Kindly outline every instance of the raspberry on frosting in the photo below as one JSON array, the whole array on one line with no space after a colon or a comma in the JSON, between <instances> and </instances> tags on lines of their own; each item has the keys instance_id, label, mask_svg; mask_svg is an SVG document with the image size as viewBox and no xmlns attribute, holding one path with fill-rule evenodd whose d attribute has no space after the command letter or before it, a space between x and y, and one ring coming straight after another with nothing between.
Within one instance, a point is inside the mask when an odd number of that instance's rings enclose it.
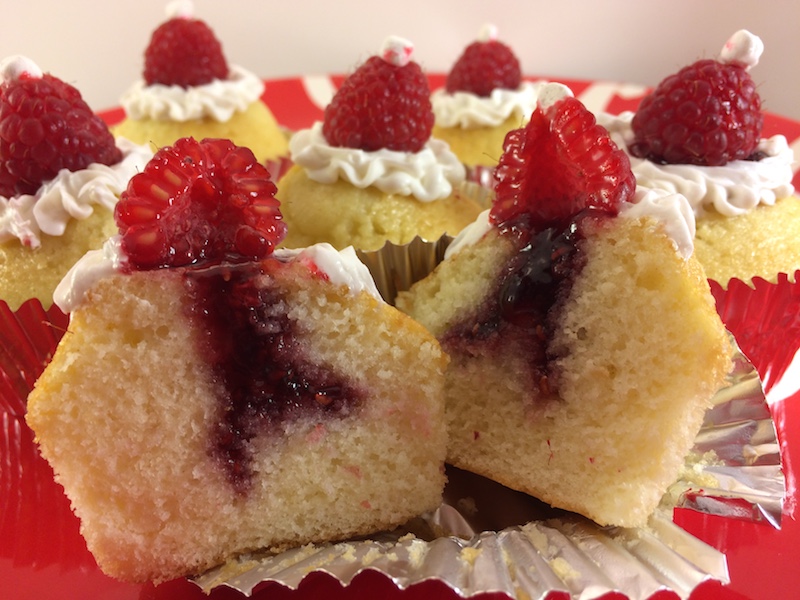
<instances>
[{"instance_id":1,"label":"raspberry on frosting","mask_svg":"<svg viewBox=\"0 0 800 600\"><path fill-rule=\"evenodd\" d=\"M385 42L379 54L370 58L346 79L324 111L323 134L331 146L354 148L369 151L384 149L406 152L419 152L430 138L434 120L434 116L430 100L430 90L427 78L418 64L411 59L413 45L406 40L391 35Z\"/></svg>"},{"instance_id":2,"label":"raspberry on frosting","mask_svg":"<svg viewBox=\"0 0 800 600\"><path fill-rule=\"evenodd\" d=\"M184 88L206 84L216 79L224 80L228 77L229 69L221 44L209 26L204 21L193 18L193 6L190 0L179 0L168 5L167 12L170 18L153 32L151 40L145 52L144 79L147 84L177 85Z\"/></svg>"},{"instance_id":3,"label":"raspberry on frosting","mask_svg":"<svg viewBox=\"0 0 800 600\"><path fill-rule=\"evenodd\" d=\"M447 93L468 92L486 98L496 89L516 89L520 86L522 78L519 60L510 47L497 40L497 27L487 24L482 28L477 40L467 47L448 73L446 81L446 89Z\"/></svg>"},{"instance_id":4,"label":"raspberry on frosting","mask_svg":"<svg viewBox=\"0 0 800 600\"><path fill-rule=\"evenodd\" d=\"M266 168L260 164L249 149L235 146L230 140L181 138L174 145L160 149L143 171L132 178L116 206L115 217L121 236L121 247L132 268L141 270L197 264L203 262L227 260L255 260L268 256L284 237L286 230L275 195L276 189Z\"/></svg>"},{"instance_id":5,"label":"raspberry on frosting","mask_svg":"<svg viewBox=\"0 0 800 600\"><path fill-rule=\"evenodd\" d=\"M491 221L500 225L511 224L523 218L536 231L555 226L561 228L583 209L592 209L613 215L617 214L622 203L630 200L635 189L635 181L627 155L614 144L605 129L597 124L594 117L565 85L550 82L540 90L538 105L526 127L511 131L506 137L503 154L495 171L496 195L490 214Z\"/></svg>"},{"instance_id":6,"label":"raspberry on frosting","mask_svg":"<svg viewBox=\"0 0 800 600\"><path fill-rule=\"evenodd\" d=\"M122 160L122 155L106 125L83 100L78 90L57 78L45 73L31 60L20 56L12 56L0 63L0 195L11 197L24 194L34 194L43 182L53 179L60 170L78 171L95 162L110 166Z\"/></svg>"},{"instance_id":7,"label":"raspberry on frosting","mask_svg":"<svg viewBox=\"0 0 800 600\"><path fill-rule=\"evenodd\" d=\"M700 60L663 80L652 93L643 100L632 121L632 126L635 138L629 150L635 156L660 163L717 166L736 160L748 159L754 154L761 136L763 117L760 98L753 80L749 73L749 68L756 65L763 49L762 40L742 29L726 43L718 60L706 59Z\"/></svg>"}]
</instances>

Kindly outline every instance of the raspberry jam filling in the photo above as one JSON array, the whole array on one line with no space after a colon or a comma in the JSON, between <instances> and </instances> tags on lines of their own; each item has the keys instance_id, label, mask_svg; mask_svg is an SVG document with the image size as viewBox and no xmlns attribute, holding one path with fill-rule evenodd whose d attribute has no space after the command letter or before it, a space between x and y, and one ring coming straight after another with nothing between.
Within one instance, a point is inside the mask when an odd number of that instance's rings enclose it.
<instances>
[{"instance_id":1,"label":"raspberry jam filling","mask_svg":"<svg viewBox=\"0 0 800 600\"><path fill-rule=\"evenodd\" d=\"M209 452L225 471L230 482L238 494L245 496L253 484L253 445L256 437L287 423L302 418L345 417L359 404L360 394L347 380L325 368L308 362L296 335L296 324L287 314L288 306L282 292L276 287L265 283L273 272L286 266L276 260L268 259L262 262L186 269L184 276L185 287L190 297L188 309L204 335L200 342L201 350L213 372L219 404L219 419L210 435Z\"/></svg>"},{"instance_id":2,"label":"raspberry jam filling","mask_svg":"<svg viewBox=\"0 0 800 600\"><path fill-rule=\"evenodd\" d=\"M554 328L559 320L559 312L586 260L580 245L588 226L594 227L611 217L599 210L585 209L573 218L565 228L551 227L538 232L531 232L527 222L517 221L504 226L500 234L512 236L520 249L504 266L494 288L475 312L449 330L440 341L446 350L474 356L482 354L492 348L503 347L506 353L522 356L527 363L533 389L537 389L540 397L557 393L557 373L553 364L556 357L548 349Z\"/></svg>"}]
</instances>

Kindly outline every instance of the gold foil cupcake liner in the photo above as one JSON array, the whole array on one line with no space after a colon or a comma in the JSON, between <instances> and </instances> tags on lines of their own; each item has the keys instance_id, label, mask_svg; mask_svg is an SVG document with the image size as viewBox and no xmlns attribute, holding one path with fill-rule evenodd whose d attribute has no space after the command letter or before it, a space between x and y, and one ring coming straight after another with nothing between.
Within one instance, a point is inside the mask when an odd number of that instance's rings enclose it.
<instances>
[{"instance_id":1,"label":"gold foil cupcake liner","mask_svg":"<svg viewBox=\"0 0 800 600\"><path fill-rule=\"evenodd\" d=\"M785 484L775 430L757 372L737 348L732 355L733 366L725 386L715 397L682 472L644 528L601 527L574 513L553 509L531 497L475 475L449 467L443 505L401 530L338 543L309 545L276 555L251 554L205 573L192 581L206 591L225 585L249 596L258 585L270 581L295 590L310 573L325 573L346 586L361 572L377 571L402 589L426 581L437 580L465 599L485 592L501 592L512 598L542 598L553 592L572 598L596 598L613 591L633 600L644 600L659 592L670 591L685 599L703 581L730 583L725 556L673 523L670 515L675 507L763 523L765 527L780 527Z\"/></svg>"}]
</instances>

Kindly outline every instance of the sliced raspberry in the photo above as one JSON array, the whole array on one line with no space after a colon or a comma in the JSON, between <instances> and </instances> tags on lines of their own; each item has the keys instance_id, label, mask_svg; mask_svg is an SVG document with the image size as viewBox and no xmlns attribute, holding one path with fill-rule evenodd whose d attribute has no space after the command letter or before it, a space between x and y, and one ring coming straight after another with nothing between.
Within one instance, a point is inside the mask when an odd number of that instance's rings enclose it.
<instances>
[{"instance_id":1,"label":"sliced raspberry","mask_svg":"<svg viewBox=\"0 0 800 600\"><path fill-rule=\"evenodd\" d=\"M385 149L407 152L419 152L429 140L434 121L428 80L418 64L410 60L411 45L401 40L400 47L392 51L392 58L388 60L386 56L373 56L346 79L324 112L323 133L328 143L334 146L354 148L370 151ZM398 38L391 38L387 42L396 42Z\"/></svg>"},{"instance_id":2,"label":"sliced raspberry","mask_svg":"<svg viewBox=\"0 0 800 600\"><path fill-rule=\"evenodd\" d=\"M36 193L42 183L55 177L60 170L78 171L96 162L111 166L123 158L107 126L84 102L78 90L66 83L48 74L23 72L12 75L4 72L0 86L0 195L7 197Z\"/></svg>"},{"instance_id":3,"label":"sliced raspberry","mask_svg":"<svg viewBox=\"0 0 800 600\"><path fill-rule=\"evenodd\" d=\"M505 224L525 217L535 232L554 226L563 227L582 210L592 208L612 215L617 213L621 203L630 199L635 189L635 180L627 155L612 142L606 130L595 122L594 116L560 84L547 84L540 93L539 105L524 128L512 131L506 136L503 154L495 171L496 197L489 216L495 224Z\"/></svg>"},{"instance_id":4,"label":"sliced raspberry","mask_svg":"<svg viewBox=\"0 0 800 600\"><path fill-rule=\"evenodd\" d=\"M145 52L144 79L147 84L177 85L184 88L206 84L216 79L227 79L229 70L220 42L207 24L201 20L181 17L176 17L165 22L155 30Z\"/></svg>"},{"instance_id":5,"label":"sliced raspberry","mask_svg":"<svg viewBox=\"0 0 800 600\"><path fill-rule=\"evenodd\" d=\"M451 69L446 80L446 91L451 94L459 91L472 93L482 97L488 97L494 89L517 89L521 83L521 70L519 61L513 51L506 45L496 40L496 30L490 27L483 30L478 40L467 47Z\"/></svg>"},{"instance_id":6,"label":"sliced raspberry","mask_svg":"<svg viewBox=\"0 0 800 600\"><path fill-rule=\"evenodd\" d=\"M632 123L635 138L629 149L634 156L661 163L715 166L723 165L732 160L747 159L754 155L760 138L763 122L760 99L754 82L747 70L748 66L736 59L725 62L704 58L664 79L651 94L642 101Z\"/></svg>"},{"instance_id":7,"label":"sliced raspberry","mask_svg":"<svg viewBox=\"0 0 800 600\"><path fill-rule=\"evenodd\" d=\"M121 245L131 267L141 270L223 260L256 260L270 254L285 235L286 227L281 218L278 202L275 198L276 188L264 166L260 164L249 149L235 146L230 140L208 139L199 142L191 138L182 138L170 147L160 149L142 172L132 178L116 207L115 218L122 237Z\"/></svg>"}]
</instances>

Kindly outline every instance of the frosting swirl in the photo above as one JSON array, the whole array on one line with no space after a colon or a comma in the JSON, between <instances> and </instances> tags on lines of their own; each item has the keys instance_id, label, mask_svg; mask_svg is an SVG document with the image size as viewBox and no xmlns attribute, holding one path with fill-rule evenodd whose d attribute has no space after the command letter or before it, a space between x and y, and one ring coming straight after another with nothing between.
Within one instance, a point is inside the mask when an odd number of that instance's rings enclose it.
<instances>
[{"instance_id":1,"label":"frosting swirl","mask_svg":"<svg viewBox=\"0 0 800 600\"><path fill-rule=\"evenodd\" d=\"M226 122L237 112L242 112L251 104L260 98L264 90L264 82L254 74L240 66L230 65L228 80L217 79L207 84L186 88L176 85L155 84L148 86L143 80L139 80L121 97L121 104L129 118L136 120L176 121L181 122L205 118L211 118L219 122Z\"/></svg>"},{"instance_id":2,"label":"frosting swirl","mask_svg":"<svg viewBox=\"0 0 800 600\"><path fill-rule=\"evenodd\" d=\"M538 92L543 82L523 82L517 90L495 88L488 97L483 97L467 92L460 91L450 94L443 87L433 92L431 100L437 126L448 128L455 127L467 129L498 126L513 115L517 117L521 122L528 119L536 106Z\"/></svg>"},{"instance_id":3,"label":"frosting swirl","mask_svg":"<svg viewBox=\"0 0 800 600\"><path fill-rule=\"evenodd\" d=\"M388 150L368 151L351 148L330 146L322 133L322 122L317 122L310 129L300 130L291 139L289 145L292 161L305 169L309 178L320 183L330 184L341 178L360 188L374 186L386 193L414 197L418 200L427 202L445 198L451 195L454 187L465 180L466 174L464 167L443 140L429 139L422 151L414 153Z\"/></svg>"},{"instance_id":4,"label":"frosting swirl","mask_svg":"<svg viewBox=\"0 0 800 600\"><path fill-rule=\"evenodd\" d=\"M0 197L0 243L17 237L24 245L35 248L41 245L40 235L61 236L71 219L86 219L93 213L95 204L113 211L119 196L126 188L131 177L142 170L153 154L150 149L120 138L115 141L123 154L123 160L111 166L93 162L87 168L73 172L63 168L55 178L43 184L34 195L25 194L10 198Z\"/></svg>"},{"instance_id":5,"label":"frosting swirl","mask_svg":"<svg viewBox=\"0 0 800 600\"><path fill-rule=\"evenodd\" d=\"M743 214L761 204L772 205L778 199L789 196L794 193L792 165L794 161L793 152L783 135L777 135L760 141L758 149L765 156L757 161L737 160L721 166L703 166L683 164L660 164L630 155L627 149L634 137L631 125L634 112L626 111L617 116L599 112L596 121L608 130L613 141L629 155L631 166L638 184L644 187L661 189L673 193L679 193L686 197L697 217L701 217L710 207L725 216L735 216Z\"/></svg>"}]
</instances>

